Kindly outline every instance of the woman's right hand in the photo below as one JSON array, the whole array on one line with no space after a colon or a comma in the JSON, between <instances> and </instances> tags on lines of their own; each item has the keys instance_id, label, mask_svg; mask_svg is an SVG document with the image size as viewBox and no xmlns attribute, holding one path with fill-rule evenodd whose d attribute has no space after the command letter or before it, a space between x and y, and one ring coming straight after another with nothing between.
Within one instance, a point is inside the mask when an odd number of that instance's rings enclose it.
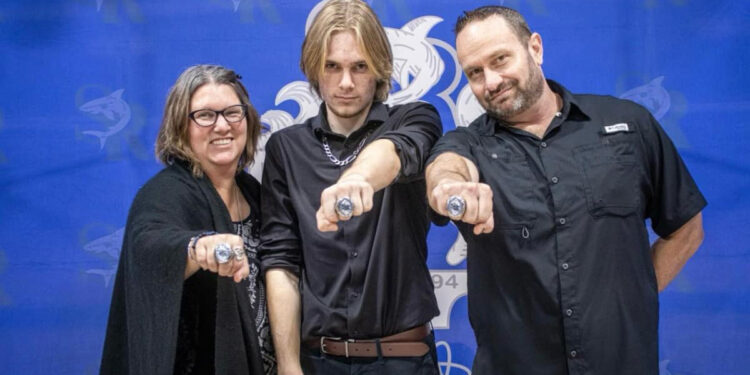
<instances>
[{"instance_id":1,"label":"woman's right hand","mask_svg":"<svg viewBox=\"0 0 750 375\"><path fill-rule=\"evenodd\" d=\"M189 262L193 262L202 269L217 273L221 276L233 277L235 282L239 282L249 275L249 267L245 253L243 240L240 236L232 234L215 234L199 238L194 247L189 250ZM215 254L215 248L221 244L227 244L234 254L238 249L242 257L232 256L230 260L223 264L218 264Z\"/></svg>"}]
</instances>

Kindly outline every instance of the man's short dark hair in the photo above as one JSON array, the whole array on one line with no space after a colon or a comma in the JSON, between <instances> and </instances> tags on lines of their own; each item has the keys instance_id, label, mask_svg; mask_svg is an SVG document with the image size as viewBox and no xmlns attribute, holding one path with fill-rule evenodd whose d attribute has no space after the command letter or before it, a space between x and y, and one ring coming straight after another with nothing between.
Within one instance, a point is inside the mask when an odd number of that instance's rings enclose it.
<instances>
[{"instance_id":1,"label":"man's short dark hair","mask_svg":"<svg viewBox=\"0 0 750 375\"><path fill-rule=\"evenodd\" d=\"M455 35L457 35L470 23L484 20L492 16L498 16L504 19L520 41L525 44L531 35L531 31L523 16L517 11L511 8L500 6L483 6L470 11L466 11L460 16L459 16L454 29Z\"/></svg>"}]
</instances>

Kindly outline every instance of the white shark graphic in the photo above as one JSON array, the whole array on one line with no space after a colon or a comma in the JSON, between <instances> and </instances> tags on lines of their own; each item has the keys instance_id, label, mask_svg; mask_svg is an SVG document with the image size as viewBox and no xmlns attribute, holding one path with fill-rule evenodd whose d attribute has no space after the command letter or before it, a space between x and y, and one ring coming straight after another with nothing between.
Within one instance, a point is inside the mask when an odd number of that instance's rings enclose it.
<instances>
[{"instance_id":1,"label":"white shark graphic","mask_svg":"<svg viewBox=\"0 0 750 375\"><path fill-rule=\"evenodd\" d=\"M304 81L293 81L280 89L275 99L275 105L278 105L288 100L293 100L299 107L299 112L296 117L293 116L286 111L273 109L265 112L261 115L261 122L266 125L268 130L263 132L260 137L254 158L254 162L251 166L249 172L255 177L261 180L263 162L265 157L265 144L272 133L289 126L300 123L318 114L320 105L322 102L320 98L312 92L309 83Z\"/></svg>"},{"instance_id":2,"label":"white shark graphic","mask_svg":"<svg viewBox=\"0 0 750 375\"><path fill-rule=\"evenodd\" d=\"M462 236L460 232L457 232L456 239L451 247L446 254L446 263L452 266L456 266L465 260L467 256L467 244L465 240ZM452 221L450 225L455 225Z\"/></svg>"},{"instance_id":3,"label":"white shark graphic","mask_svg":"<svg viewBox=\"0 0 750 375\"><path fill-rule=\"evenodd\" d=\"M115 275L119 258L125 228L123 227L111 233L89 242L83 246L84 251L96 255L104 256L108 262L109 262L113 265L109 268L105 269L91 269L84 271L88 274L92 274L104 277L105 287L109 287L113 277Z\"/></svg>"},{"instance_id":4,"label":"white shark graphic","mask_svg":"<svg viewBox=\"0 0 750 375\"><path fill-rule=\"evenodd\" d=\"M422 16L409 22L400 29L384 28L392 48L394 60L392 79L398 83L401 90L391 94L386 102L393 105L416 101L423 97L440 79L444 70L444 64L433 44L427 39L427 35L434 26L442 21L442 18L434 16Z\"/></svg>"},{"instance_id":5,"label":"white shark graphic","mask_svg":"<svg viewBox=\"0 0 750 375\"><path fill-rule=\"evenodd\" d=\"M82 105L79 109L84 112L93 115L102 115L115 123L105 131L89 130L81 133L98 137L100 142L100 151L104 146L106 141L110 136L122 131L131 119L131 107L122 99L123 89L119 89L107 96L92 100Z\"/></svg>"},{"instance_id":6,"label":"white shark graphic","mask_svg":"<svg viewBox=\"0 0 750 375\"><path fill-rule=\"evenodd\" d=\"M630 100L640 104L647 108L652 114L656 120L660 120L669 110L671 105L670 95L662 85L665 76L659 76L648 83L644 85L631 89L620 95L620 98Z\"/></svg>"},{"instance_id":7,"label":"white shark graphic","mask_svg":"<svg viewBox=\"0 0 750 375\"><path fill-rule=\"evenodd\" d=\"M112 267L114 268L106 269L90 269L85 272L88 274L92 274L101 276L104 279L105 287L109 287L111 284L113 278L116 273L116 267Z\"/></svg>"},{"instance_id":8,"label":"white shark graphic","mask_svg":"<svg viewBox=\"0 0 750 375\"><path fill-rule=\"evenodd\" d=\"M462 126L466 127L479 116L485 113L485 109L481 105L471 90L470 85L466 84L459 93L456 103L457 118L456 127Z\"/></svg>"},{"instance_id":9,"label":"white shark graphic","mask_svg":"<svg viewBox=\"0 0 750 375\"><path fill-rule=\"evenodd\" d=\"M293 100L298 104L300 109L298 115L293 119L293 123L300 123L318 114L320 105L322 102L320 98L315 94L313 92L308 82L302 81L294 81L281 88L277 94L275 101L275 105L278 105L288 100ZM287 126L292 124L282 125L282 128ZM279 130L273 128L272 131Z\"/></svg>"}]
</instances>

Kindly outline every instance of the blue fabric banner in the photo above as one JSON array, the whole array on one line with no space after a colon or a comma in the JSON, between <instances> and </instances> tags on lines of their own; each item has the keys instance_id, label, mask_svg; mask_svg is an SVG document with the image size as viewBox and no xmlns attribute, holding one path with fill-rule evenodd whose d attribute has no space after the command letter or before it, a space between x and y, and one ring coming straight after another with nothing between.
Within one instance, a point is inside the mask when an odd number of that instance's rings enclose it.
<instances>
[{"instance_id":1,"label":"blue fabric banner","mask_svg":"<svg viewBox=\"0 0 750 375\"><path fill-rule=\"evenodd\" d=\"M239 71L266 128L262 142L274 131L312 116L319 110L299 67L299 54L306 27L320 5L317 1L283 0L92 0L40 1L4 0L0 7L0 247L0 374L95 374L98 370L113 280L129 206L138 188L161 168L152 152L168 88L186 67L200 63L218 63ZM706 239L698 252L660 298L660 375L747 374L750 363L750 244L743 239L750 224L750 160L744 140L750 138L750 75L743 71L750 60L750 2L731 0L699 1L673 0L524 1L370 0L385 27L395 55L394 88L388 103L428 100L438 108L446 131L469 123L481 112L457 63L452 28L460 12L490 3L518 8L544 40L544 75L565 84L571 91L613 95L641 103L651 111L672 138L709 203L704 215ZM467 316L465 246L454 225L431 229L429 262L442 314L434 320L442 374L469 375L476 345ZM256 177L262 167L260 162L251 168Z\"/></svg>"}]
</instances>

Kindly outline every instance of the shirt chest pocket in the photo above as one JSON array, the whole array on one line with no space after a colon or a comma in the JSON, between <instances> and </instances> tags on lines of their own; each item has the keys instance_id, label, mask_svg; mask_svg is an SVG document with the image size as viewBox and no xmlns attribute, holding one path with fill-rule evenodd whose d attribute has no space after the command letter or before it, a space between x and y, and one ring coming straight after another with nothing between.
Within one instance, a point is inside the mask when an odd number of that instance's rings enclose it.
<instances>
[{"instance_id":1,"label":"shirt chest pocket","mask_svg":"<svg viewBox=\"0 0 750 375\"><path fill-rule=\"evenodd\" d=\"M575 149L574 155L583 175L585 194L589 211L594 216L604 216L608 215L621 216L626 216L636 213L641 205L641 194L639 189L641 178L641 170L633 143L625 140L616 142L606 142L581 146Z\"/></svg>"},{"instance_id":2,"label":"shirt chest pocket","mask_svg":"<svg viewBox=\"0 0 750 375\"><path fill-rule=\"evenodd\" d=\"M535 196L534 185L534 176L529 162L525 154L510 152L506 150L495 151L486 149L474 154L478 159L481 176L480 179L491 186L493 190L493 199L495 226L500 229L518 230L520 234L524 227L528 229L533 226L536 215L534 208Z\"/></svg>"}]
</instances>

